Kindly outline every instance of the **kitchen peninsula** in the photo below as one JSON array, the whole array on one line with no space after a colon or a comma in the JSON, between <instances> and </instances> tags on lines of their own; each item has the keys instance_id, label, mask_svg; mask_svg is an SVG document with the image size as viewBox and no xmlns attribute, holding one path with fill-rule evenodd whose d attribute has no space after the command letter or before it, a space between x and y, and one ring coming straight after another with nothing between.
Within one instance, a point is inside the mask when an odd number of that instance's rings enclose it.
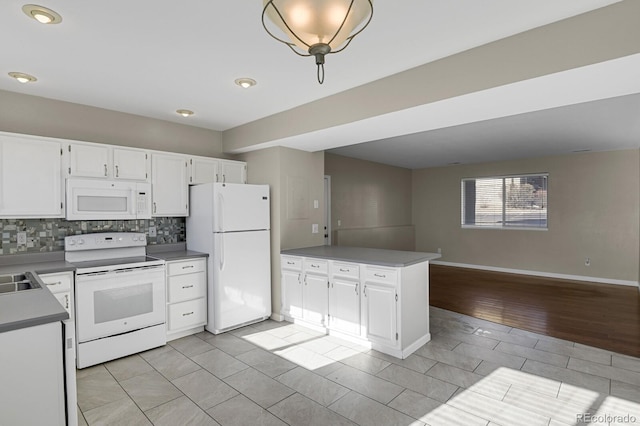
<instances>
[{"instance_id":1,"label":"kitchen peninsula","mask_svg":"<svg viewBox=\"0 0 640 426\"><path fill-rule=\"evenodd\" d=\"M376 350L403 359L430 340L429 321L429 260L440 258L440 254L340 246L318 246L281 251L282 316L288 320L336 335L369 345Z\"/></svg>"}]
</instances>

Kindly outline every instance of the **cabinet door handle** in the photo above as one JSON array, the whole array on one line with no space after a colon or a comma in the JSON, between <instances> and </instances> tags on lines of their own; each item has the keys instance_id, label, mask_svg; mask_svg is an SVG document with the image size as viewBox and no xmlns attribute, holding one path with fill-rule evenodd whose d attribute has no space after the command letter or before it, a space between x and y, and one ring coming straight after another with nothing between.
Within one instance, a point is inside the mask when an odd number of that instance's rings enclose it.
<instances>
[{"instance_id":1,"label":"cabinet door handle","mask_svg":"<svg viewBox=\"0 0 640 426\"><path fill-rule=\"evenodd\" d=\"M46 284L48 287L59 286L57 285L62 285L62 283L63 282L59 281L57 282Z\"/></svg>"},{"instance_id":2,"label":"cabinet door handle","mask_svg":"<svg viewBox=\"0 0 640 426\"><path fill-rule=\"evenodd\" d=\"M295 263L296 262L287 261L287 264L290 265L294 265Z\"/></svg>"},{"instance_id":3,"label":"cabinet door handle","mask_svg":"<svg viewBox=\"0 0 640 426\"><path fill-rule=\"evenodd\" d=\"M366 290L367 286L365 285L363 289L363 293L365 297L367 297Z\"/></svg>"},{"instance_id":4,"label":"cabinet door handle","mask_svg":"<svg viewBox=\"0 0 640 426\"><path fill-rule=\"evenodd\" d=\"M195 266L193 265L185 265L187 266L183 266L182 269L185 269L192 268Z\"/></svg>"},{"instance_id":5,"label":"cabinet door handle","mask_svg":"<svg viewBox=\"0 0 640 426\"><path fill-rule=\"evenodd\" d=\"M355 288L355 292L357 296L358 294L358 285L360 284L356 283Z\"/></svg>"},{"instance_id":6,"label":"cabinet door handle","mask_svg":"<svg viewBox=\"0 0 640 426\"><path fill-rule=\"evenodd\" d=\"M65 294L65 307L68 311L69 307L70 303L69 304L70 300L69 294Z\"/></svg>"},{"instance_id":7,"label":"cabinet door handle","mask_svg":"<svg viewBox=\"0 0 640 426\"><path fill-rule=\"evenodd\" d=\"M340 268L339 271L342 272L350 272L350 270L348 269L344 269Z\"/></svg>"},{"instance_id":8,"label":"cabinet door handle","mask_svg":"<svg viewBox=\"0 0 640 426\"><path fill-rule=\"evenodd\" d=\"M193 288L195 286L193 285L185 285L187 286L182 286L183 289Z\"/></svg>"},{"instance_id":9,"label":"cabinet door handle","mask_svg":"<svg viewBox=\"0 0 640 426\"><path fill-rule=\"evenodd\" d=\"M154 202L153 205L153 213L156 213L157 208L156 207L156 202Z\"/></svg>"},{"instance_id":10,"label":"cabinet door handle","mask_svg":"<svg viewBox=\"0 0 640 426\"><path fill-rule=\"evenodd\" d=\"M386 278L386 274L380 274L374 273L374 276L382 278Z\"/></svg>"},{"instance_id":11,"label":"cabinet door handle","mask_svg":"<svg viewBox=\"0 0 640 426\"><path fill-rule=\"evenodd\" d=\"M224 185L226 182L226 175L224 174L221 176L223 177L222 182Z\"/></svg>"},{"instance_id":12,"label":"cabinet door handle","mask_svg":"<svg viewBox=\"0 0 640 426\"><path fill-rule=\"evenodd\" d=\"M193 310L192 312L184 313L183 312L182 316L188 316L194 314Z\"/></svg>"},{"instance_id":13,"label":"cabinet door handle","mask_svg":"<svg viewBox=\"0 0 640 426\"><path fill-rule=\"evenodd\" d=\"M313 268L320 268L320 266L318 265L311 264L310 266Z\"/></svg>"},{"instance_id":14,"label":"cabinet door handle","mask_svg":"<svg viewBox=\"0 0 640 426\"><path fill-rule=\"evenodd\" d=\"M106 177L108 174L107 164L104 164L104 176Z\"/></svg>"},{"instance_id":15,"label":"cabinet door handle","mask_svg":"<svg viewBox=\"0 0 640 426\"><path fill-rule=\"evenodd\" d=\"M119 177L119 166L117 165L115 166L116 172L116 177Z\"/></svg>"},{"instance_id":16,"label":"cabinet door handle","mask_svg":"<svg viewBox=\"0 0 640 426\"><path fill-rule=\"evenodd\" d=\"M219 176L217 172L215 175L215 182L219 182Z\"/></svg>"}]
</instances>

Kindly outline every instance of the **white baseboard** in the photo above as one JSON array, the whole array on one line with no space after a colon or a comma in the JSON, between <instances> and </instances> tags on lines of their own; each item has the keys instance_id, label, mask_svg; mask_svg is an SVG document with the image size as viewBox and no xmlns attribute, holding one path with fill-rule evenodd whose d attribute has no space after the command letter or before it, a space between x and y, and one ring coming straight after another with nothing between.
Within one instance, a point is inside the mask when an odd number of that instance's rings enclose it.
<instances>
[{"instance_id":1,"label":"white baseboard","mask_svg":"<svg viewBox=\"0 0 640 426\"><path fill-rule=\"evenodd\" d=\"M475 269L491 271L544 277L588 282L619 285L628 286L639 287L638 281L622 280L576 275L553 273L536 271L505 268L480 265L468 264L443 261L434 260L429 263L439 265Z\"/></svg>"}]
</instances>

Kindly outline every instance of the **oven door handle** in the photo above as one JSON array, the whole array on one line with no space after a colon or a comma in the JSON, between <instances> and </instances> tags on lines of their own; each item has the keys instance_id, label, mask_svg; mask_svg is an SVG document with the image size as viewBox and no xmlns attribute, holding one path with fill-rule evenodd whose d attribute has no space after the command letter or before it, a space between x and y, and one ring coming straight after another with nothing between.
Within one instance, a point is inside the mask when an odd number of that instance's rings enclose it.
<instances>
[{"instance_id":1,"label":"oven door handle","mask_svg":"<svg viewBox=\"0 0 640 426\"><path fill-rule=\"evenodd\" d=\"M164 265L153 265L151 266L144 266L132 268L128 268L116 269L86 273L81 272L76 274L79 278L84 276L87 277L106 275L112 275L125 273L129 273L144 272L153 271L157 269L162 269Z\"/></svg>"}]
</instances>

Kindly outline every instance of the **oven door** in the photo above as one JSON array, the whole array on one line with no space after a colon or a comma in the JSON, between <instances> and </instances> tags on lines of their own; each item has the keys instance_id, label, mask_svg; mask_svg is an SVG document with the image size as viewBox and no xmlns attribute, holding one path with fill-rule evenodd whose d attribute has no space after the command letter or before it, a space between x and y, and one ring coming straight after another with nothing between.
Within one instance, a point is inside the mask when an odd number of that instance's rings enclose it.
<instances>
[{"instance_id":1,"label":"oven door","mask_svg":"<svg viewBox=\"0 0 640 426\"><path fill-rule=\"evenodd\" d=\"M76 322L79 343L136 330L142 328L165 323L165 279L164 266L155 266L85 274L79 273L76 278Z\"/></svg>"}]
</instances>

